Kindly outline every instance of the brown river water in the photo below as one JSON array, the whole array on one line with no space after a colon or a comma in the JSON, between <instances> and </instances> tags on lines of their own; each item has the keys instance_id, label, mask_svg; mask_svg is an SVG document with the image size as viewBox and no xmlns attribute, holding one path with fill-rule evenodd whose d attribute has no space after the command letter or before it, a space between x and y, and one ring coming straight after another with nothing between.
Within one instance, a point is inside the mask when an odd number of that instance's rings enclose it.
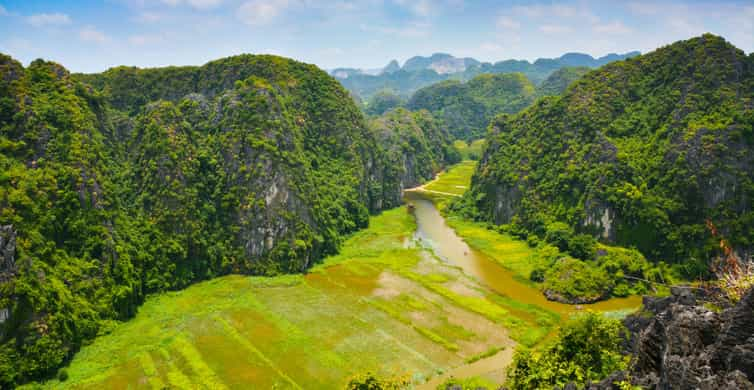
<instances>
[{"instance_id":1,"label":"brown river water","mask_svg":"<svg viewBox=\"0 0 754 390\"><path fill-rule=\"evenodd\" d=\"M432 248L439 257L450 264L460 267L464 272L497 293L523 303L535 305L562 315L572 314L580 310L611 311L629 309L637 309L641 304L641 297L616 298L588 305L570 305L547 300L537 288L516 279L513 273L483 253L472 248L464 242L446 222L432 201L423 196L420 191L405 191L404 200L414 206L414 213L417 225L416 237ZM418 389L433 389L451 376L462 378L473 376L484 376L500 384L504 379L504 368L512 361L513 349L508 348L495 355L470 364L457 367L419 386Z\"/></svg>"},{"instance_id":2,"label":"brown river water","mask_svg":"<svg viewBox=\"0 0 754 390\"><path fill-rule=\"evenodd\" d=\"M462 268L466 274L472 276L494 291L517 301L538 306L560 314L572 313L580 309L586 309L598 311L610 311L637 308L641 305L641 297L616 298L596 303L576 306L547 300L537 288L516 279L513 273L505 268L483 253L468 246L445 221L443 217L432 202L416 191L406 191L404 196L406 201L414 205L414 213L417 224L416 236L433 248L436 254L449 263Z\"/></svg>"}]
</instances>

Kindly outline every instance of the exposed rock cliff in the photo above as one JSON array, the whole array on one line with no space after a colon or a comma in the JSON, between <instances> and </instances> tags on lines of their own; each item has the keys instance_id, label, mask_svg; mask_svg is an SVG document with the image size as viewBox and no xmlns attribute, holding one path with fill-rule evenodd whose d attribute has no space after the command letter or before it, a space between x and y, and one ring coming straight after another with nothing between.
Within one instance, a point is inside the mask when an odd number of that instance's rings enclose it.
<instances>
[{"instance_id":1,"label":"exposed rock cliff","mask_svg":"<svg viewBox=\"0 0 754 390\"><path fill-rule=\"evenodd\" d=\"M675 43L644 55L606 65L585 75L570 86L561 98L543 98L516 116L501 116L492 122L485 156L481 159L468 196L475 202L485 219L499 223L516 223L532 233L541 235L546 225L556 221L566 222L579 233L590 234L608 243L635 247L650 259L687 263L692 277L705 269L704 262L715 254L716 243L705 225L709 220L741 254L752 250L754 179L754 59L718 36L704 36Z\"/></svg>"},{"instance_id":2,"label":"exposed rock cliff","mask_svg":"<svg viewBox=\"0 0 754 390\"><path fill-rule=\"evenodd\" d=\"M243 55L214 61L203 66L150 69L118 67L96 75L72 75L61 65L37 59L26 68L8 56L0 55L0 323L0 387L50 375L108 320L130 318L148 293L183 287L193 282L228 273L270 274L301 271L336 251L345 235L368 225L369 214L399 204L402 187L415 184L443 164L447 138L415 134L416 148L402 148L402 160L384 156L396 148L389 142L405 142L409 137L378 137L343 87L336 80L314 66L279 57Z\"/></svg>"},{"instance_id":3,"label":"exposed rock cliff","mask_svg":"<svg viewBox=\"0 0 754 390\"><path fill-rule=\"evenodd\" d=\"M15 274L16 270L15 260L16 244L16 233L14 230L12 225L0 226L0 283L7 281Z\"/></svg>"},{"instance_id":4,"label":"exposed rock cliff","mask_svg":"<svg viewBox=\"0 0 754 390\"><path fill-rule=\"evenodd\" d=\"M628 347L633 356L630 372L616 373L599 384L591 386L592 389L620 389L615 383L624 380L645 388L670 389L690 389L715 390L754 389L754 307L754 290L749 291L736 305L721 312L717 312L704 307L691 290L686 288L674 288L672 296L665 298L644 297L644 312L628 317L625 322L631 333L631 342Z\"/></svg>"}]
</instances>

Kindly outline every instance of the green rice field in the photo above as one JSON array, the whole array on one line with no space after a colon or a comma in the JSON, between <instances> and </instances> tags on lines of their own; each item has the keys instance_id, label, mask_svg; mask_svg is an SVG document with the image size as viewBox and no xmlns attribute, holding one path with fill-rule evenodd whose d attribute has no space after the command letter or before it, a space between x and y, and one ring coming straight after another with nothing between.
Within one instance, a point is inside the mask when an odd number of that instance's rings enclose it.
<instances>
[{"instance_id":1,"label":"green rice field","mask_svg":"<svg viewBox=\"0 0 754 390\"><path fill-rule=\"evenodd\" d=\"M405 206L371 217L370 227L353 235L344 243L340 254L326 259L306 274L272 277L226 276L196 284L184 290L149 297L133 320L114 326L112 331L79 350L67 368L68 378L65 382L55 380L27 387L87 389L160 389L167 388L248 389L331 389L343 388L354 375L371 372L381 376L406 376L420 389L451 375L480 374L481 380L503 383L506 367L517 344L535 345L549 335L561 318L559 311L517 300L489 288L454 265L444 261L414 237L417 222ZM523 274L537 253L524 243L496 233L484 233L479 226L457 221L451 223L474 248L493 254L494 259ZM434 191L464 193L475 163L467 160L426 186Z\"/></svg>"}]
</instances>

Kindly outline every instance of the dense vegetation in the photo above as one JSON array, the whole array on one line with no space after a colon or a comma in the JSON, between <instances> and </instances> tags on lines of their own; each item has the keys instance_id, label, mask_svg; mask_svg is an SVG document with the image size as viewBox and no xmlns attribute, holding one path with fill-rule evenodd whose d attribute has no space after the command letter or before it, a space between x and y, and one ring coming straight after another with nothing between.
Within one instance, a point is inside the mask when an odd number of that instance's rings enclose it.
<instances>
[{"instance_id":1,"label":"dense vegetation","mask_svg":"<svg viewBox=\"0 0 754 390\"><path fill-rule=\"evenodd\" d=\"M421 162L430 161L432 169L438 169L449 155L449 140L432 126L430 139L423 139L424 132L399 128L394 136L375 136L346 91L334 79L313 66L278 57L244 55L215 61L200 67L173 67L157 69L115 68L97 75L71 75L59 64L37 60L26 69L8 56L0 56L0 245L0 355L0 387L50 375L86 341L108 330L112 321L131 317L148 293L183 287L198 280L229 273L271 274L302 271L325 256L336 252L345 234L367 226L369 213L399 204L401 186L412 186L427 175L426 166L386 166L384 161L394 161L394 146L377 143L397 141L406 158L421 150ZM430 123L417 113L417 127ZM386 123L383 134L392 131Z\"/></svg>"},{"instance_id":2,"label":"dense vegetation","mask_svg":"<svg viewBox=\"0 0 754 390\"><path fill-rule=\"evenodd\" d=\"M515 113L526 107L533 101L535 93L535 86L521 73L507 73L503 74L485 74L478 76L466 83L453 80L446 81L426 87L416 92L408 102L407 107L412 110L425 109L430 111L444 122L453 135L457 138L468 140L482 138L488 122L498 113Z\"/></svg>"},{"instance_id":3,"label":"dense vegetation","mask_svg":"<svg viewBox=\"0 0 754 390\"><path fill-rule=\"evenodd\" d=\"M366 102L364 110L366 114L373 116L379 116L390 110L403 106L405 103L404 99L388 89L377 93Z\"/></svg>"},{"instance_id":4,"label":"dense vegetation","mask_svg":"<svg viewBox=\"0 0 754 390\"><path fill-rule=\"evenodd\" d=\"M554 72L538 88L522 73L481 74L464 83L456 80L443 81L418 90L405 105L411 110L426 109L442 121L454 137L465 140L479 139L485 136L487 126L496 115L517 113L530 105L537 97L560 94L574 81L590 70L584 67L574 68L566 67Z\"/></svg>"},{"instance_id":5,"label":"dense vegetation","mask_svg":"<svg viewBox=\"0 0 754 390\"><path fill-rule=\"evenodd\" d=\"M616 295L627 287L610 286L609 274L619 267L625 275L637 275L639 269L653 273L652 280L660 281L664 271L646 269L637 253L629 253L614 266L611 254L600 251L594 240L634 248L654 262L669 262L682 276L693 278L707 273L707 261L718 253L721 238L741 254L750 253L754 245L754 179L754 55L747 56L721 38L709 34L658 49L652 53L610 64L584 75L560 97L545 97L517 116L501 115L493 121L484 155L472 181L472 190L453 207L481 220L490 221L533 242L545 241L581 260L599 264L599 270L571 260L562 261L544 275L546 285L556 288L567 278L603 284Z\"/></svg>"},{"instance_id":6,"label":"dense vegetation","mask_svg":"<svg viewBox=\"0 0 754 390\"><path fill-rule=\"evenodd\" d=\"M379 149L378 154L382 168L378 181L383 185L373 187L374 191L382 191L371 197L388 200L390 206L401 202L400 196L402 188L408 188L429 180L446 164L460 162L461 154L452 146L449 133L426 111L412 112L402 108L398 108L371 120L369 126L374 133ZM383 204L378 207L383 208Z\"/></svg>"},{"instance_id":7,"label":"dense vegetation","mask_svg":"<svg viewBox=\"0 0 754 390\"><path fill-rule=\"evenodd\" d=\"M556 339L540 351L521 349L516 352L513 364L509 371L509 385L515 389L539 389L562 388L572 383L580 388L590 382L599 381L615 371L626 369L627 363L621 353L622 334L626 331L620 321L608 318L600 314L588 312L574 318L563 326Z\"/></svg>"},{"instance_id":8,"label":"dense vegetation","mask_svg":"<svg viewBox=\"0 0 754 390\"><path fill-rule=\"evenodd\" d=\"M476 161L481 158L484 145L484 138L467 142L463 140L455 140L454 145L455 149L459 151L463 160L471 160Z\"/></svg>"},{"instance_id":9,"label":"dense vegetation","mask_svg":"<svg viewBox=\"0 0 754 390\"><path fill-rule=\"evenodd\" d=\"M561 95L569 85L590 71L592 69L582 66L580 67L563 67L554 72L543 81L537 88L537 97Z\"/></svg>"},{"instance_id":10,"label":"dense vegetation","mask_svg":"<svg viewBox=\"0 0 754 390\"><path fill-rule=\"evenodd\" d=\"M597 68L608 63L639 55L638 51L624 54L611 54L596 59L588 55L579 53L568 53L558 58L548 59L541 58L531 63L525 60L507 60L494 63L479 62L471 58L456 58L446 54L438 53L429 57L412 57L399 69L397 62L392 62L382 70L374 73L361 71L357 69L336 69L331 72L347 89L360 98L368 101L374 94L387 89L395 91L401 97L408 98L417 90L444 80L468 81L481 74L522 73L535 84L539 84L555 71L565 67L580 67Z\"/></svg>"}]
</instances>

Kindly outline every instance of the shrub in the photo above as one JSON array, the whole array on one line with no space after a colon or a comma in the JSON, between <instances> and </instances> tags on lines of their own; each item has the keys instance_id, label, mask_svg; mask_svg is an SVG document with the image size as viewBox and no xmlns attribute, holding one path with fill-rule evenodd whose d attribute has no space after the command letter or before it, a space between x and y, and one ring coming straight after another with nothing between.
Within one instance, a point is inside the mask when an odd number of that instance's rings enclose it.
<instances>
[{"instance_id":1,"label":"shrub","mask_svg":"<svg viewBox=\"0 0 754 390\"><path fill-rule=\"evenodd\" d=\"M741 261L736 258L726 260L726 266L717 268L716 273L719 279L718 284L721 290L730 301L734 302L738 302L745 294L749 290L754 287L754 262L750 261Z\"/></svg>"},{"instance_id":2,"label":"shrub","mask_svg":"<svg viewBox=\"0 0 754 390\"><path fill-rule=\"evenodd\" d=\"M557 261L552 269L547 272L545 276L545 291L563 301L572 302L593 302L601 299L607 296L611 289L613 281L609 277L603 269L596 268L580 260L569 258L564 258Z\"/></svg>"},{"instance_id":3,"label":"shrub","mask_svg":"<svg viewBox=\"0 0 754 390\"><path fill-rule=\"evenodd\" d=\"M479 377L473 377L469 378L460 379L456 378L451 378L447 380L437 388L440 389L470 390L485 389L493 389L497 387L494 383L486 379Z\"/></svg>"},{"instance_id":4,"label":"shrub","mask_svg":"<svg viewBox=\"0 0 754 390\"><path fill-rule=\"evenodd\" d=\"M592 259L595 255L596 249L596 240L591 235L585 234L577 234L568 241L568 252L575 257L584 260Z\"/></svg>"},{"instance_id":5,"label":"shrub","mask_svg":"<svg viewBox=\"0 0 754 390\"><path fill-rule=\"evenodd\" d=\"M545 273L546 273L545 269L541 268L536 268L531 271L530 275L530 279L531 281L541 283L539 282L544 282L545 278Z\"/></svg>"},{"instance_id":6,"label":"shrub","mask_svg":"<svg viewBox=\"0 0 754 390\"><path fill-rule=\"evenodd\" d=\"M573 235L573 231L567 224L560 222L554 222L546 226L545 239L547 242L552 244L562 251L568 251L569 243Z\"/></svg>"},{"instance_id":7,"label":"shrub","mask_svg":"<svg viewBox=\"0 0 754 390\"><path fill-rule=\"evenodd\" d=\"M620 353L621 336L625 331L620 321L607 318L597 313L588 312L568 321L555 340L541 351L533 351L526 349L519 349L514 356L514 361L509 371L508 385L514 389L560 388L571 382L581 385L591 381L599 381L614 371L626 369L627 363Z\"/></svg>"},{"instance_id":8,"label":"shrub","mask_svg":"<svg viewBox=\"0 0 754 390\"><path fill-rule=\"evenodd\" d=\"M387 379L380 378L371 373L358 375L350 380L346 387L347 390L397 390L406 388L410 385L410 381L404 377L399 377Z\"/></svg>"},{"instance_id":9,"label":"shrub","mask_svg":"<svg viewBox=\"0 0 754 390\"><path fill-rule=\"evenodd\" d=\"M554 263L557 260L562 257L562 253L558 249L557 247L547 244L543 244L538 249L538 256L546 261L550 265Z\"/></svg>"}]
</instances>

